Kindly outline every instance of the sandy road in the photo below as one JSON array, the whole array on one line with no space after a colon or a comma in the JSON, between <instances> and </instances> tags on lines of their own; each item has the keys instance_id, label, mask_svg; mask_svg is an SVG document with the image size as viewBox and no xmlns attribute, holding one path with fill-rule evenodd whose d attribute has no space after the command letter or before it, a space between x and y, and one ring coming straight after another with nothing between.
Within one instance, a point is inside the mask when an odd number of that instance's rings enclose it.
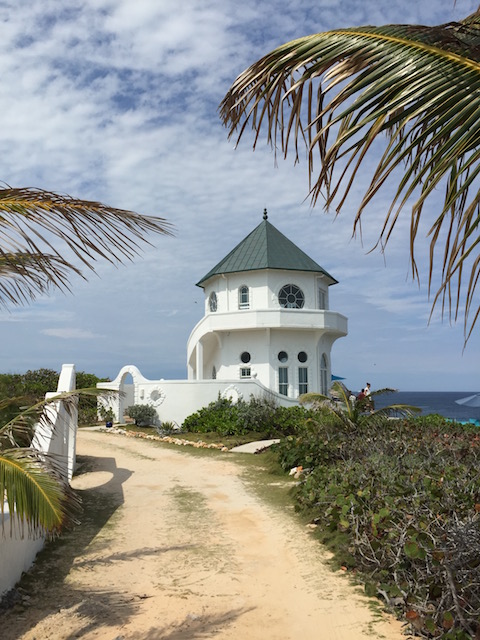
<instances>
[{"instance_id":1,"label":"sandy road","mask_svg":"<svg viewBox=\"0 0 480 640\"><path fill-rule=\"evenodd\" d=\"M210 638L245 640L355 640L383 638L390 640L402 639L401 623L376 613L359 589L350 586L344 575L335 574L326 565L322 549L292 517L266 506L249 491L240 475L241 469L225 454L221 457L194 457L141 440L85 430L80 430L77 451L81 465L73 485L81 491L87 509L81 526L43 554L26 583L24 603L0 616L1 640L65 640L74 638L112 640L183 640Z\"/></svg>"}]
</instances>

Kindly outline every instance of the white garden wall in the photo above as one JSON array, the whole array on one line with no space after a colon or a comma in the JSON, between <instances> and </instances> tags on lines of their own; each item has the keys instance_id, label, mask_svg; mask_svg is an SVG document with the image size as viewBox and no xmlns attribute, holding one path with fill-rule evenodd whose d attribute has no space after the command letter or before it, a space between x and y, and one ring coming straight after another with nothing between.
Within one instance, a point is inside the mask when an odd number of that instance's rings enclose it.
<instances>
[{"instance_id":1,"label":"white garden wall","mask_svg":"<svg viewBox=\"0 0 480 640\"><path fill-rule=\"evenodd\" d=\"M54 431L41 422L37 425L32 445L40 450L56 456L67 479L70 480L74 470L77 421L77 413L75 409L68 414L62 401L57 401L48 406L50 418L55 426ZM0 598L17 583L23 572L29 569L38 553L43 547L45 539L41 536L34 539L26 537L22 539L21 530L13 523L13 530L11 534L11 519L5 504L4 528L0 532ZM53 397L59 393L75 390L75 372L74 365L63 365L56 392L49 393L46 397Z\"/></svg>"},{"instance_id":2,"label":"white garden wall","mask_svg":"<svg viewBox=\"0 0 480 640\"><path fill-rule=\"evenodd\" d=\"M296 406L298 402L272 392L257 380L194 380L149 380L144 377L135 365L127 365L121 369L115 380L111 382L100 383L96 386L101 389L110 389L122 392L110 400L110 405L115 412L115 422L123 422L123 411L127 406L122 399L126 379L131 375L133 379L134 393L134 404L149 404L155 406L160 422L172 421L181 426L185 418L218 398L219 394L223 397L230 397L235 401L241 397L248 401L251 395L272 398L281 406Z\"/></svg>"}]
</instances>

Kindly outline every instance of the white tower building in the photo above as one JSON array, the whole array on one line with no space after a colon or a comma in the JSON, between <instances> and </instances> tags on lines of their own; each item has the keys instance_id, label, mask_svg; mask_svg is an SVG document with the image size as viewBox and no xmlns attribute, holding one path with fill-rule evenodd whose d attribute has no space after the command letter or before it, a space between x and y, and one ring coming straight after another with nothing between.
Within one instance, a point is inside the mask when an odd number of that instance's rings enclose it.
<instances>
[{"instance_id":1,"label":"white tower building","mask_svg":"<svg viewBox=\"0 0 480 640\"><path fill-rule=\"evenodd\" d=\"M329 309L329 287L337 283L335 279L271 224L265 209L262 222L224 258L197 283L205 292L205 315L192 331L187 344L188 379L193 381L212 379L230 381L255 379L270 390L293 399L306 392L314 391L327 393L331 379L331 348L337 338L347 335L347 318Z\"/></svg>"}]
</instances>

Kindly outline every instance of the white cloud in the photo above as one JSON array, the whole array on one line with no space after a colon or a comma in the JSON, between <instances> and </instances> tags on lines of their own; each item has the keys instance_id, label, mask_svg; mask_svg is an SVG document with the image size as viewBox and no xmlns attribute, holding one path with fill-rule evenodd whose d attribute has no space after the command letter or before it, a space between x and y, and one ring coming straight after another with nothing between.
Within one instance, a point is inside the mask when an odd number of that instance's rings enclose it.
<instances>
[{"instance_id":1,"label":"white cloud","mask_svg":"<svg viewBox=\"0 0 480 640\"><path fill-rule=\"evenodd\" d=\"M65 340L90 340L99 339L105 337L101 334L96 334L91 331L74 328L50 328L48 329L42 329L41 333L47 336L58 338Z\"/></svg>"},{"instance_id":2,"label":"white cloud","mask_svg":"<svg viewBox=\"0 0 480 640\"><path fill-rule=\"evenodd\" d=\"M452 375L463 382L471 376L478 337L462 357L462 327L427 323L430 308L423 278L421 290L408 279L408 216L401 219L384 258L380 252L367 253L375 242L389 203L385 193L369 207L363 221L363 243L351 238L353 218L364 184L355 185L348 206L337 219L309 206L306 161L294 167L292 158L274 165L274 156L262 139L253 153L247 137L236 150L219 121L217 106L237 74L268 50L292 38L335 27L369 23L404 22L437 23L466 15L477 7L473 0L432 6L408 0L399 4L354 0L245 1L183 0L175 5L169 0L74 0L61 7L52 0L29 0L23 3L4 2L0 8L1 29L0 54L2 131L0 153L4 161L0 178L15 186L37 186L168 218L176 227L176 238L151 238L155 245L133 263L119 268L98 262L99 278L88 274L89 283L73 277L74 296L57 295L2 316L4 370L59 366L64 362L75 362L79 369L113 377L125 362L137 364L145 375L164 378L184 374L187 336L203 312L203 293L194 283L260 222L264 206L268 208L270 221L340 281L330 292L335 309L349 316L350 335L333 346L334 369L362 385L367 361L385 376L397 376L403 382L408 369L420 378L443 353L449 357L445 372L437 362L435 382L439 388L450 388ZM422 240L418 261L425 275L426 244Z\"/></svg>"}]
</instances>

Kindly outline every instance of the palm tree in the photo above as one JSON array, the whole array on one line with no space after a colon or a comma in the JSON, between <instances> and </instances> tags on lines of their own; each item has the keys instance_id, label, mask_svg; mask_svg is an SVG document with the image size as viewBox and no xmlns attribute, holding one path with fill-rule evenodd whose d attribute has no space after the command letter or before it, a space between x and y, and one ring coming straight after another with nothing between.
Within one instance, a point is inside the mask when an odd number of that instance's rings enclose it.
<instances>
[{"instance_id":1,"label":"palm tree","mask_svg":"<svg viewBox=\"0 0 480 640\"><path fill-rule=\"evenodd\" d=\"M462 21L432 27L416 25L396 25L345 28L303 37L279 47L252 65L236 79L220 105L221 117L231 136L236 132L240 140L248 124L255 130L254 147L257 143L262 125L266 125L268 142L285 155L291 150L298 161L300 144L305 144L313 205L322 194L326 209L335 204L337 213L341 211L360 168L375 150L374 143L384 140L384 149L361 201L354 222L354 231L360 231L361 213L388 180L396 181L397 186L380 232L377 245L384 249L404 208L414 199L410 214L410 248L412 276L420 278L414 252L420 221L428 216L430 241L429 290L432 286L437 249L441 252L441 284L434 294L432 312L437 303L457 319L460 309L464 307L464 329L467 342L480 313L474 297L480 276L479 235L480 107L480 9ZM439 186L445 187L443 205L430 213L425 206ZM466 293L462 288L463 276L467 281ZM314 166L318 157L320 169Z\"/></svg>"},{"instance_id":2,"label":"palm tree","mask_svg":"<svg viewBox=\"0 0 480 640\"><path fill-rule=\"evenodd\" d=\"M401 417L407 417L420 412L421 409L410 405L400 404L395 404L374 410L374 397L382 394L395 392L395 389L388 388L372 391L370 396L359 399L340 382L336 381L332 384L329 397L315 392L300 395L299 400L301 404L310 404L315 407L322 408L335 415L348 427L355 428L362 419L371 423L380 422L385 418L390 416Z\"/></svg>"},{"instance_id":3,"label":"palm tree","mask_svg":"<svg viewBox=\"0 0 480 640\"><path fill-rule=\"evenodd\" d=\"M36 189L0 188L0 304L4 306L25 304L54 288L70 290L68 276L73 273L83 276L75 260L94 272L95 262L100 258L116 264L133 259L140 251L141 243L148 243L147 234L172 235L172 229L166 219L141 215L133 212ZM67 409L80 393L97 395L99 390L91 389L59 395L23 410L0 429L0 517L3 527L4 517L4 498L16 523L26 523L29 534L56 532L74 517L77 502L54 459L36 451L30 446L34 425L39 419L48 422L48 412L43 411L47 403L62 400ZM10 401L18 406L20 400L16 398ZM59 241L63 246L62 254L58 247Z\"/></svg>"},{"instance_id":4,"label":"palm tree","mask_svg":"<svg viewBox=\"0 0 480 640\"><path fill-rule=\"evenodd\" d=\"M31 446L36 424L41 420L43 425L48 428L54 428L49 419L50 413L44 409L50 403L61 399L68 412L74 405L77 392L60 394L53 399L46 400L25 408L9 422L0 428L0 497L0 510L3 530L4 522L4 500L8 508L10 516L10 533L16 530L23 536L25 525L29 536L45 533L52 535L58 532L62 527L75 521L75 517L79 510L79 501L72 491L57 460ZM8 402L18 404L21 398L12 398L1 403L2 410Z\"/></svg>"}]
</instances>

